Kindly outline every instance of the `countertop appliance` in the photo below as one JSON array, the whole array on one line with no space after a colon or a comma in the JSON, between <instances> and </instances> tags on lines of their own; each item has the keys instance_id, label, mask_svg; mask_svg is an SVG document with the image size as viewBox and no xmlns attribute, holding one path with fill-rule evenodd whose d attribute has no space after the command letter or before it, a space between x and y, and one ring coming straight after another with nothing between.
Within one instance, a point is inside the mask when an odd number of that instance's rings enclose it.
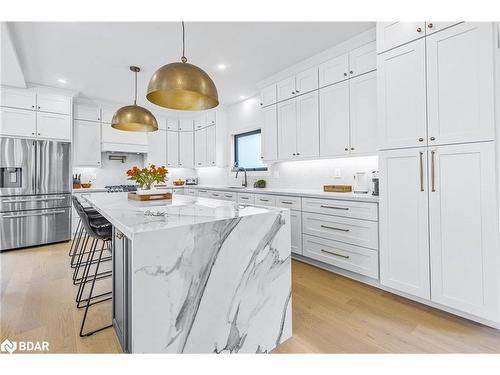
<instances>
[{"instance_id":1,"label":"countertop appliance","mask_svg":"<svg viewBox=\"0 0 500 375\"><path fill-rule=\"evenodd\" d=\"M133 192L137 191L137 185L108 185L110 186L105 186L105 188L108 193L121 192Z\"/></svg>"},{"instance_id":2,"label":"countertop appliance","mask_svg":"<svg viewBox=\"0 0 500 375\"><path fill-rule=\"evenodd\" d=\"M71 144L66 142L0 137L0 251L69 240L71 236L71 185L70 156Z\"/></svg>"},{"instance_id":3,"label":"countertop appliance","mask_svg":"<svg viewBox=\"0 0 500 375\"><path fill-rule=\"evenodd\" d=\"M185 183L185 185L198 185L198 178L186 178Z\"/></svg>"},{"instance_id":4,"label":"countertop appliance","mask_svg":"<svg viewBox=\"0 0 500 375\"><path fill-rule=\"evenodd\" d=\"M368 180L366 172L356 172L354 175L354 179L353 192L356 193L364 194L368 193Z\"/></svg>"}]
</instances>

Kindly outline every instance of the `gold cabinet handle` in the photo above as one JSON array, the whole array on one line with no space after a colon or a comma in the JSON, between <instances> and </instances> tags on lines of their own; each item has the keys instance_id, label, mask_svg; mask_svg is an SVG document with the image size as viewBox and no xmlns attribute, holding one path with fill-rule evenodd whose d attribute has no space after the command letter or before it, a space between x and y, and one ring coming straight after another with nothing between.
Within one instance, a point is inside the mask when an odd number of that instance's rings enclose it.
<instances>
[{"instance_id":1,"label":"gold cabinet handle","mask_svg":"<svg viewBox=\"0 0 500 375\"><path fill-rule=\"evenodd\" d=\"M423 180L423 152L419 152L420 170L420 191L422 192L424 191Z\"/></svg>"},{"instance_id":2,"label":"gold cabinet handle","mask_svg":"<svg viewBox=\"0 0 500 375\"><path fill-rule=\"evenodd\" d=\"M321 225L322 229L323 228L334 230L346 232L347 232L351 231L349 229L345 229L341 228L333 227L325 225Z\"/></svg>"},{"instance_id":3,"label":"gold cabinet handle","mask_svg":"<svg viewBox=\"0 0 500 375\"><path fill-rule=\"evenodd\" d=\"M322 249L319 249L323 252L326 253L339 257L341 257L345 259L349 259L350 257L348 256L333 252Z\"/></svg>"}]
</instances>

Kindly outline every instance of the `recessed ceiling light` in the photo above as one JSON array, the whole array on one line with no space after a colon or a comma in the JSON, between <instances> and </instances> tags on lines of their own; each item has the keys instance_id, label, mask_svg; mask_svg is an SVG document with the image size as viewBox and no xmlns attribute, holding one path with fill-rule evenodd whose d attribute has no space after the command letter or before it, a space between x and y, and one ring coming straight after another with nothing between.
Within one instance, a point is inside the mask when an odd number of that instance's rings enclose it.
<instances>
[{"instance_id":1,"label":"recessed ceiling light","mask_svg":"<svg viewBox=\"0 0 500 375\"><path fill-rule=\"evenodd\" d=\"M243 95L240 95L239 98L242 100L247 98Z\"/></svg>"},{"instance_id":2,"label":"recessed ceiling light","mask_svg":"<svg viewBox=\"0 0 500 375\"><path fill-rule=\"evenodd\" d=\"M57 81L62 84L66 84L67 83L66 79L60 78L58 78Z\"/></svg>"},{"instance_id":3,"label":"recessed ceiling light","mask_svg":"<svg viewBox=\"0 0 500 375\"><path fill-rule=\"evenodd\" d=\"M227 67L227 65L223 64L218 64L217 67L219 70L225 70Z\"/></svg>"}]
</instances>

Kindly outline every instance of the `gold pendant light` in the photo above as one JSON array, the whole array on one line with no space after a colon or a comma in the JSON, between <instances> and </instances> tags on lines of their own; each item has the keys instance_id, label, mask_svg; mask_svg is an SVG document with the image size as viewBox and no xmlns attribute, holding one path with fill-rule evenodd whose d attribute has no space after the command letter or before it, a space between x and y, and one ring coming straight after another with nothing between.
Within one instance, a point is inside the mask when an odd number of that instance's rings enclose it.
<instances>
[{"instance_id":1,"label":"gold pendant light","mask_svg":"<svg viewBox=\"0 0 500 375\"><path fill-rule=\"evenodd\" d=\"M151 102L162 107L179 110L203 110L216 107L219 103L217 90L214 83L205 71L194 65L187 63L187 59L185 56L185 37L184 22L182 22L182 43L183 49L181 62L172 63L163 66L155 72L150 80L146 97Z\"/></svg>"},{"instance_id":2,"label":"gold pendant light","mask_svg":"<svg viewBox=\"0 0 500 375\"><path fill-rule=\"evenodd\" d=\"M119 130L141 132L150 132L158 130L158 124L153 114L148 110L136 104L137 98L137 74L140 70L140 68L132 65L129 69L135 73L135 90L134 103L135 104L123 107L117 110L112 119L112 127Z\"/></svg>"}]
</instances>

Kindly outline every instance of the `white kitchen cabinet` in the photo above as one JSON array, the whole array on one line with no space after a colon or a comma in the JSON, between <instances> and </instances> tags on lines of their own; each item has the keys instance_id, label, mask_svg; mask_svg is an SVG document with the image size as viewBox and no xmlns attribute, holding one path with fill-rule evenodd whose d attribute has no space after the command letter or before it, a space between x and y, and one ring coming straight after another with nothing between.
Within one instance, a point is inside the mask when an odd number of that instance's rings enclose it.
<instances>
[{"instance_id":1,"label":"white kitchen cabinet","mask_svg":"<svg viewBox=\"0 0 500 375\"><path fill-rule=\"evenodd\" d=\"M71 116L62 114L55 113L41 112L37 112L36 120L37 126L37 137L45 139L51 139L67 141L71 141Z\"/></svg>"},{"instance_id":2,"label":"white kitchen cabinet","mask_svg":"<svg viewBox=\"0 0 500 375\"><path fill-rule=\"evenodd\" d=\"M293 253L302 255L302 215L301 211L294 210L290 210L291 238L291 250Z\"/></svg>"},{"instance_id":3,"label":"white kitchen cabinet","mask_svg":"<svg viewBox=\"0 0 500 375\"><path fill-rule=\"evenodd\" d=\"M315 67L299 73L295 76L290 77L285 79L281 81L276 84L277 96L277 100L281 101L300 95L305 94L311 91L318 89L318 69L319 68Z\"/></svg>"},{"instance_id":4,"label":"white kitchen cabinet","mask_svg":"<svg viewBox=\"0 0 500 375\"><path fill-rule=\"evenodd\" d=\"M86 166L101 167L101 127L98 122L94 122L75 120L74 123L73 159L73 166Z\"/></svg>"},{"instance_id":5,"label":"white kitchen cabinet","mask_svg":"<svg viewBox=\"0 0 500 375\"><path fill-rule=\"evenodd\" d=\"M167 139L166 130L159 129L159 130L152 132L147 132L148 145L147 164L152 164L158 166L166 166L167 162Z\"/></svg>"},{"instance_id":6,"label":"white kitchen cabinet","mask_svg":"<svg viewBox=\"0 0 500 375\"><path fill-rule=\"evenodd\" d=\"M278 144L277 143L277 107L275 103L261 110L262 116L261 141L261 159L265 161L273 161L277 160L278 156L277 151Z\"/></svg>"},{"instance_id":7,"label":"white kitchen cabinet","mask_svg":"<svg viewBox=\"0 0 500 375\"><path fill-rule=\"evenodd\" d=\"M261 92L260 106L265 107L274 104L277 102L277 89L276 84L273 84L262 89Z\"/></svg>"},{"instance_id":8,"label":"white kitchen cabinet","mask_svg":"<svg viewBox=\"0 0 500 375\"><path fill-rule=\"evenodd\" d=\"M429 268L428 206L427 169L427 148L411 148L409 149L387 151L379 153L380 189L379 214L380 218L380 280L381 284L412 295L426 299L430 299Z\"/></svg>"},{"instance_id":9,"label":"white kitchen cabinet","mask_svg":"<svg viewBox=\"0 0 500 375\"><path fill-rule=\"evenodd\" d=\"M216 136L216 125L211 125L206 128L207 133L206 160L206 165L209 166L216 166L216 161L217 163L216 156L217 147Z\"/></svg>"},{"instance_id":10,"label":"white kitchen cabinet","mask_svg":"<svg viewBox=\"0 0 500 375\"><path fill-rule=\"evenodd\" d=\"M167 167L179 167L179 131L171 131L167 130Z\"/></svg>"},{"instance_id":11,"label":"white kitchen cabinet","mask_svg":"<svg viewBox=\"0 0 500 375\"><path fill-rule=\"evenodd\" d=\"M378 148L377 141L377 76L375 70L368 73L354 78L349 81L350 88L349 92L350 114L350 152L364 154L377 152Z\"/></svg>"},{"instance_id":12,"label":"white kitchen cabinet","mask_svg":"<svg viewBox=\"0 0 500 375\"><path fill-rule=\"evenodd\" d=\"M320 156L335 156L348 154L350 149L349 130L349 81L344 81L319 89L319 122Z\"/></svg>"},{"instance_id":13,"label":"white kitchen cabinet","mask_svg":"<svg viewBox=\"0 0 500 375\"><path fill-rule=\"evenodd\" d=\"M180 130L179 129L179 119L167 118L166 122L167 130L176 131Z\"/></svg>"},{"instance_id":14,"label":"white kitchen cabinet","mask_svg":"<svg viewBox=\"0 0 500 375\"><path fill-rule=\"evenodd\" d=\"M432 301L478 316L492 320L498 320L499 308L498 270L500 269L498 235L497 202L495 154L495 147L493 142L477 143L435 147L429 148L429 209L430 227L431 291Z\"/></svg>"},{"instance_id":15,"label":"white kitchen cabinet","mask_svg":"<svg viewBox=\"0 0 500 375\"><path fill-rule=\"evenodd\" d=\"M105 143L123 144L134 145L147 146L148 142L147 136L147 132L137 132L121 130L113 128L111 124L103 123L102 126L102 142Z\"/></svg>"},{"instance_id":16,"label":"white kitchen cabinet","mask_svg":"<svg viewBox=\"0 0 500 375\"><path fill-rule=\"evenodd\" d=\"M378 93L377 97L378 105L378 127L379 145L381 149L388 149L423 146L427 144L426 95L426 74L425 51L425 40L421 39L377 56L377 87Z\"/></svg>"},{"instance_id":17,"label":"white kitchen cabinet","mask_svg":"<svg viewBox=\"0 0 500 375\"><path fill-rule=\"evenodd\" d=\"M36 92L32 90L23 89L5 88L0 89L1 94L0 99L1 97L0 105L2 106L20 109L36 110Z\"/></svg>"},{"instance_id":18,"label":"white kitchen cabinet","mask_svg":"<svg viewBox=\"0 0 500 375\"><path fill-rule=\"evenodd\" d=\"M207 126L214 125L216 124L217 112L214 110L213 110L206 113L206 122Z\"/></svg>"},{"instance_id":19,"label":"white kitchen cabinet","mask_svg":"<svg viewBox=\"0 0 500 375\"><path fill-rule=\"evenodd\" d=\"M195 146L194 153L195 167L204 167L207 163L207 128L203 128L195 131L194 134L194 140Z\"/></svg>"},{"instance_id":20,"label":"white kitchen cabinet","mask_svg":"<svg viewBox=\"0 0 500 375\"><path fill-rule=\"evenodd\" d=\"M493 36L492 24L484 22L476 23L466 22L426 37L427 55L427 92L428 114L428 129L429 145L458 143L493 140L495 129L494 106L494 75Z\"/></svg>"},{"instance_id":21,"label":"white kitchen cabinet","mask_svg":"<svg viewBox=\"0 0 500 375\"><path fill-rule=\"evenodd\" d=\"M319 87L323 87L348 79L349 67L349 54L344 54L323 63L319 66Z\"/></svg>"},{"instance_id":22,"label":"white kitchen cabinet","mask_svg":"<svg viewBox=\"0 0 500 375\"><path fill-rule=\"evenodd\" d=\"M194 118L193 123L194 129L196 130L204 128L207 126L207 117L205 113L202 114ZM188 126L184 124L183 124L182 127L183 129Z\"/></svg>"},{"instance_id":23,"label":"white kitchen cabinet","mask_svg":"<svg viewBox=\"0 0 500 375\"><path fill-rule=\"evenodd\" d=\"M353 50L349 52L349 77L352 78L376 70L376 43L377 42L373 41Z\"/></svg>"},{"instance_id":24,"label":"white kitchen cabinet","mask_svg":"<svg viewBox=\"0 0 500 375\"><path fill-rule=\"evenodd\" d=\"M277 96L277 101L281 101L294 97L295 93L295 76L294 76L286 78L280 81L276 84Z\"/></svg>"},{"instance_id":25,"label":"white kitchen cabinet","mask_svg":"<svg viewBox=\"0 0 500 375\"><path fill-rule=\"evenodd\" d=\"M69 115L71 114L71 109L72 101L71 97L49 94L41 93L37 93L37 110L39 111L55 113Z\"/></svg>"},{"instance_id":26,"label":"white kitchen cabinet","mask_svg":"<svg viewBox=\"0 0 500 375\"><path fill-rule=\"evenodd\" d=\"M247 204L253 204L255 203L255 199L254 194L246 193L238 193L238 197L237 199L238 203Z\"/></svg>"},{"instance_id":27,"label":"white kitchen cabinet","mask_svg":"<svg viewBox=\"0 0 500 375\"><path fill-rule=\"evenodd\" d=\"M118 108L114 109L112 108L107 108L103 107L102 109L101 107L101 115L102 123L112 124L112 119L115 113Z\"/></svg>"},{"instance_id":28,"label":"white kitchen cabinet","mask_svg":"<svg viewBox=\"0 0 500 375\"><path fill-rule=\"evenodd\" d=\"M197 196L203 198L210 198L210 192L207 190L202 189L198 189L198 193Z\"/></svg>"},{"instance_id":29,"label":"white kitchen cabinet","mask_svg":"<svg viewBox=\"0 0 500 375\"><path fill-rule=\"evenodd\" d=\"M317 91L314 91L296 98L296 103L297 119L296 123L297 129L297 149L296 156L302 158L307 158L319 156L319 96Z\"/></svg>"},{"instance_id":30,"label":"white kitchen cabinet","mask_svg":"<svg viewBox=\"0 0 500 375\"><path fill-rule=\"evenodd\" d=\"M4 136L21 137L36 137L36 112L29 110L6 107L0 107L0 135Z\"/></svg>"},{"instance_id":31,"label":"white kitchen cabinet","mask_svg":"<svg viewBox=\"0 0 500 375\"><path fill-rule=\"evenodd\" d=\"M425 22L377 22L376 28L376 32L377 54L402 45L420 38L424 37L426 32L426 26Z\"/></svg>"},{"instance_id":32,"label":"white kitchen cabinet","mask_svg":"<svg viewBox=\"0 0 500 375\"><path fill-rule=\"evenodd\" d=\"M278 158L281 160L286 160L295 159L297 150L297 123L296 104L296 100L289 100L277 104L278 132Z\"/></svg>"},{"instance_id":33,"label":"white kitchen cabinet","mask_svg":"<svg viewBox=\"0 0 500 375\"><path fill-rule=\"evenodd\" d=\"M194 132L190 131L179 131L179 167L190 168L194 166Z\"/></svg>"},{"instance_id":34,"label":"white kitchen cabinet","mask_svg":"<svg viewBox=\"0 0 500 375\"><path fill-rule=\"evenodd\" d=\"M192 118L181 118L179 121L179 131L193 131L194 129L194 122Z\"/></svg>"},{"instance_id":35,"label":"white kitchen cabinet","mask_svg":"<svg viewBox=\"0 0 500 375\"><path fill-rule=\"evenodd\" d=\"M99 122L101 121L101 112L100 107L96 106L78 103L74 103L74 119L81 120Z\"/></svg>"},{"instance_id":36,"label":"white kitchen cabinet","mask_svg":"<svg viewBox=\"0 0 500 375\"><path fill-rule=\"evenodd\" d=\"M428 36L438 31L440 31L457 24L461 22L459 22L454 21L450 22L435 22L429 21L427 22L426 23L426 35Z\"/></svg>"}]
</instances>

